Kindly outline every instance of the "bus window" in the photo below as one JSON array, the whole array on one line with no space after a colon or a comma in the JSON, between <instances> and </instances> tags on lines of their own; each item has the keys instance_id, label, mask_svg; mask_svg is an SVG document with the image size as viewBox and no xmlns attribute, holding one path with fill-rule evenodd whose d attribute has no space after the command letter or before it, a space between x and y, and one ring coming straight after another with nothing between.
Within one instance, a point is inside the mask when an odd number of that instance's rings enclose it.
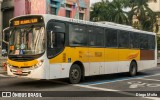
<instances>
[{"instance_id":1,"label":"bus window","mask_svg":"<svg viewBox=\"0 0 160 100\"><path fill-rule=\"evenodd\" d=\"M146 34L140 34L140 49L148 50L146 49L148 49L148 35Z\"/></svg>"},{"instance_id":2,"label":"bus window","mask_svg":"<svg viewBox=\"0 0 160 100\"><path fill-rule=\"evenodd\" d=\"M47 55L48 53L48 58L51 58L55 56L63 50L65 42L65 24L61 22L49 22L47 28L47 46L48 50Z\"/></svg>"},{"instance_id":3,"label":"bus window","mask_svg":"<svg viewBox=\"0 0 160 100\"><path fill-rule=\"evenodd\" d=\"M69 39L70 45L75 46L87 46L88 44L88 34L86 34L85 27L86 26L78 25L69 24Z\"/></svg>"},{"instance_id":4,"label":"bus window","mask_svg":"<svg viewBox=\"0 0 160 100\"><path fill-rule=\"evenodd\" d=\"M117 30L111 29L106 29L105 33L106 35L106 47L117 47Z\"/></svg>"},{"instance_id":5,"label":"bus window","mask_svg":"<svg viewBox=\"0 0 160 100\"><path fill-rule=\"evenodd\" d=\"M123 30L119 31L118 36L118 46L121 48L129 48L129 32L125 31L121 31Z\"/></svg>"},{"instance_id":6,"label":"bus window","mask_svg":"<svg viewBox=\"0 0 160 100\"><path fill-rule=\"evenodd\" d=\"M103 47L104 45L104 33L102 28L88 27L87 29L89 30L87 30L89 34L89 46L94 46Z\"/></svg>"},{"instance_id":7,"label":"bus window","mask_svg":"<svg viewBox=\"0 0 160 100\"><path fill-rule=\"evenodd\" d=\"M153 35L149 35L148 38L148 43L149 49L154 50L155 48L155 36Z\"/></svg>"},{"instance_id":8,"label":"bus window","mask_svg":"<svg viewBox=\"0 0 160 100\"><path fill-rule=\"evenodd\" d=\"M138 33L130 32L130 48L134 48L138 49L139 47L139 34Z\"/></svg>"}]
</instances>

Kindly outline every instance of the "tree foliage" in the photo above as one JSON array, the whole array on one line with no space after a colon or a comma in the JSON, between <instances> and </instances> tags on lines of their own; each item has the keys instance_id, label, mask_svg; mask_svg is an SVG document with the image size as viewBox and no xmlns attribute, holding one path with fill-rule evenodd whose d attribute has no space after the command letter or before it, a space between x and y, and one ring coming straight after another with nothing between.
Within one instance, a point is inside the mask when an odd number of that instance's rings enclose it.
<instances>
[{"instance_id":1,"label":"tree foliage","mask_svg":"<svg viewBox=\"0 0 160 100\"><path fill-rule=\"evenodd\" d=\"M129 7L130 6L131 8L131 10L128 14L129 21L130 19L131 21L134 15L135 15L139 21L139 29L149 31L153 31L153 27L156 22L156 13L155 13L149 8L148 3L147 5L148 0L131 0Z\"/></svg>"},{"instance_id":2,"label":"tree foliage","mask_svg":"<svg viewBox=\"0 0 160 100\"><path fill-rule=\"evenodd\" d=\"M109 0L103 0L100 2L98 2L93 5L92 4L91 11L92 9L91 14L91 20L94 21L107 21L114 22L122 24L128 24L129 22L128 18L127 17L127 12L126 12L122 9L126 6L125 4L127 3L123 2L127 0L113 0L113 2L109 2Z\"/></svg>"},{"instance_id":3,"label":"tree foliage","mask_svg":"<svg viewBox=\"0 0 160 100\"><path fill-rule=\"evenodd\" d=\"M103 0L100 2L98 2L92 5L91 10L91 21L106 21L113 22L121 24L124 24L133 25L133 27L143 30L149 31L153 31L153 26L155 25L156 21L156 13L155 13L149 8L147 2L149 1L147 0L112 0L112 2L111 2L108 0ZM139 22L140 23L132 23L133 16L136 16ZM125 11L126 8L130 8L132 10L128 11Z\"/></svg>"}]
</instances>

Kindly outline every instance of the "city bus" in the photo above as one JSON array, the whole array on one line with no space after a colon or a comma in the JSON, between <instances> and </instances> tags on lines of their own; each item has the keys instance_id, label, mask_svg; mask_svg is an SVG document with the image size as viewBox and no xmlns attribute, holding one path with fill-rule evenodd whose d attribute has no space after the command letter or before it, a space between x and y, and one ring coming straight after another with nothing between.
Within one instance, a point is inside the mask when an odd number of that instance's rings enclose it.
<instances>
[{"instance_id":1,"label":"city bus","mask_svg":"<svg viewBox=\"0 0 160 100\"><path fill-rule=\"evenodd\" d=\"M135 29L133 27L107 22L93 22L75 19L71 18L67 18L54 15L45 14L43 15L29 15L16 17L10 20L9 24L9 28L7 30L9 35L8 48L7 71L8 75L15 76L37 79L44 79L48 80L53 79L68 78L70 83L75 84L79 83L84 77L89 76L109 74L127 72L130 76L134 76L138 73L136 72L146 69L152 68L157 66L157 51L156 34L152 32L148 32Z\"/></svg>"}]
</instances>

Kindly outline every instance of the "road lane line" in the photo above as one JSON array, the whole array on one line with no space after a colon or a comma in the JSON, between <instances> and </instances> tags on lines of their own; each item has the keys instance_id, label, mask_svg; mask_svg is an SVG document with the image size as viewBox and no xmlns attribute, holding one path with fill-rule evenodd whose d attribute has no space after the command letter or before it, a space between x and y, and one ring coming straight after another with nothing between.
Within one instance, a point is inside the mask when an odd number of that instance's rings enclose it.
<instances>
[{"instance_id":1,"label":"road lane line","mask_svg":"<svg viewBox=\"0 0 160 100\"><path fill-rule=\"evenodd\" d=\"M1 74L0 73L0 77L9 77L9 76Z\"/></svg>"},{"instance_id":2,"label":"road lane line","mask_svg":"<svg viewBox=\"0 0 160 100\"><path fill-rule=\"evenodd\" d=\"M143 78L138 78L142 80L147 80L160 82L160 80L155 79Z\"/></svg>"},{"instance_id":3,"label":"road lane line","mask_svg":"<svg viewBox=\"0 0 160 100\"><path fill-rule=\"evenodd\" d=\"M111 83L123 81L128 80L138 79L150 77L155 76L159 76L160 74L156 74L152 75L145 75L141 76L129 77L120 78L118 79L106 80L95 82L82 83L81 85L98 85L102 84Z\"/></svg>"},{"instance_id":4,"label":"road lane line","mask_svg":"<svg viewBox=\"0 0 160 100\"><path fill-rule=\"evenodd\" d=\"M120 90L110 89L97 87L86 85L77 85L79 84L73 86L75 86L85 88L97 90L104 91L109 91L121 94L131 96L136 97L136 96L136 94L125 92L124 92ZM137 97L142 98L153 100L160 100L160 98L156 97L147 97L137 96Z\"/></svg>"}]
</instances>

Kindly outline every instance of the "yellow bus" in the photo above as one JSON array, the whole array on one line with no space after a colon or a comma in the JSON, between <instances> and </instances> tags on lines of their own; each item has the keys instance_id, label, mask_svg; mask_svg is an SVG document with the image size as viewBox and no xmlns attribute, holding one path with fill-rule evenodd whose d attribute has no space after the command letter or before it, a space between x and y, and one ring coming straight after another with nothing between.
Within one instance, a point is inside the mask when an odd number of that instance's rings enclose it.
<instances>
[{"instance_id":1,"label":"yellow bus","mask_svg":"<svg viewBox=\"0 0 160 100\"><path fill-rule=\"evenodd\" d=\"M30 78L43 79L48 79L69 78L70 83L74 84L78 83L83 80L85 76L89 76L107 74L125 72L129 72L130 76L134 76L139 71L157 66L157 58L156 35L155 33L137 30L129 26L117 24L106 22L93 22L80 20L76 19L68 18L52 15L45 14L43 15L33 15L21 16L14 18L10 20L10 25L7 31L9 31L9 45L7 65L7 69L8 75L14 76L18 76Z\"/></svg>"}]
</instances>

